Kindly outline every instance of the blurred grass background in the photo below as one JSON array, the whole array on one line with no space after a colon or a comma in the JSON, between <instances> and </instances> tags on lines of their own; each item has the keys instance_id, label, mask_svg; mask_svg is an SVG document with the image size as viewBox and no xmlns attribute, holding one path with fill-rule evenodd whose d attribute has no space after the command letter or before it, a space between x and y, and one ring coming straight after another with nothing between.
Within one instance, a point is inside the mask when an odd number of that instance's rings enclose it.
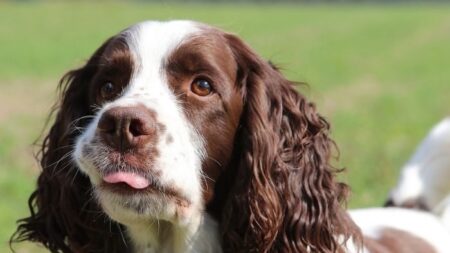
<instances>
[{"instance_id":1,"label":"blurred grass background","mask_svg":"<svg viewBox=\"0 0 450 253\"><path fill-rule=\"evenodd\" d=\"M245 4L225 5L191 4L97 3L31 3L0 3L0 197L0 252L9 252L7 241L15 228L15 220L28 214L27 199L32 190L39 169L33 158L33 142L41 133L49 108L54 101L57 81L67 70L80 66L105 39L137 21L149 19L193 19L212 24L237 33L266 58L280 65L289 79L309 82L310 88L300 90L318 104L319 110L332 122L332 133L340 149L339 165L349 168L342 178L352 186L353 193L349 204L351 208L381 205L390 188L396 182L399 169L431 126L450 113L450 6L442 4L434 5L292 5ZM27 243L15 246L17 252L44 252Z\"/></svg>"}]
</instances>

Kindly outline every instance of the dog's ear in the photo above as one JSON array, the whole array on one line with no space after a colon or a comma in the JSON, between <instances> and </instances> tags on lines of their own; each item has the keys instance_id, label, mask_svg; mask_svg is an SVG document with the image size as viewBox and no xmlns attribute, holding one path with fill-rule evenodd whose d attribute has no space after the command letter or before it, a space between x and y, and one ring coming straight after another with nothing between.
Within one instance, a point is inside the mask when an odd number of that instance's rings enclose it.
<instances>
[{"instance_id":1,"label":"dog's ear","mask_svg":"<svg viewBox=\"0 0 450 253\"><path fill-rule=\"evenodd\" d=\"M315 106L295 90L295 84L289 81L271 64L263 60L238 38L233 35L226 34L225 36L233 52L238 65L238 77L245 103L239 131L236 137L234 165L217 186L218 198L227 199L222 211L221 222L225 252L341 252L343 243L349 238L359 238L359 231L341 205L345 201L348 190L347 185L337 182L335 175L339 171L329 163L335 146L329 135L329 123L317 113ZM227 193L223 189L225 184L231 184L231 192Z\"/></svg>"},{"instance_id":2,"label":"dog's ear","mask_svg":"<svg viewBox=\"0 0 450 253\"><path fill-rule=\"evenodd\" d=\"M18 227L10 242L29 240L41 243L52 252L127 252L124 241L121 237L118 225L101 215L101 208L96 204L89 179L81 174L72 160L75 138L80 134L80 130L92 119L92 109L89 105L89 85L99 66L99 59L112 39L109 39L96 51L82 68L70 71L60 80L60 100L56 103L49 119L54 121L43 141L38 155L42 171L38 179L37 188L29 198L29 206L31 215L18 221Z\"/></svg>"}]
</instances>

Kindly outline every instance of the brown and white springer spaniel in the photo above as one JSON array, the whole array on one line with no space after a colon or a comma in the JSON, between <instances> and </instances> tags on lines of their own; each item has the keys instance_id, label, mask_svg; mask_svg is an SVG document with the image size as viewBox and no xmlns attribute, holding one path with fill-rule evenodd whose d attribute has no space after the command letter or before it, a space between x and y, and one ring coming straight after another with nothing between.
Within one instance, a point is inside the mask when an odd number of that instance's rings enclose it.
<instances>
[{"instance_id":1,"label":"brown and white springer spaniel","mask_svg":"<svg viewBox=\"0 0 450 253\"><path fill-rule=\"evenodd\" d=\"M412 234L398 227L370 229L373 233L365 238L341 204L346 200L348 186L336 181L335 174L341 171L330 164L334 142L329 138L329 123L316 112L315 106L296 91L294 83L286 80L278 70L260 57L236 36L205 25L189 21L145 22L133 26L106 41L81 68L68 72L61 82L61 100L57 105L55 121L43 143L41 160L42 170L36 191L30 197L31 216L21 220L14 239L40 242L52 252L160 252L167 253L196 252L354 252L358 248L367 252L420 252L443 252L439 241ZM433 220L428 223L435 230L441 229ZM355 219L360 219L360 213L354 213Z\"/></svg>"}]
</instances>

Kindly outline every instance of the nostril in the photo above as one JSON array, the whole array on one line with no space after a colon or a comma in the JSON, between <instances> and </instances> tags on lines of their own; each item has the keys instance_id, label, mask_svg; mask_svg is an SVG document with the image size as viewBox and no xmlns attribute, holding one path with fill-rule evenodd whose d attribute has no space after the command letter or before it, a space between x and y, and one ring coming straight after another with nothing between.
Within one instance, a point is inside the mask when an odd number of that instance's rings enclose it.
<instances>
[{"instance_id":1,"label":"nostril","mask_svg":"<svg viewBox=\"0 0 450 253\"><path fill-rule=\"evenodd\" d=\"M131 119L129 127L129 129L128 129L132 136L136 137L139 136L143 135L147 135L148 131L148 130L145 123L140 119L138 118L134 118L136 119Z\"/></svg>"},{"instance_id":2,"label":"nostril","mask_svg":"<svg viewBox=\"0 0 450 253\"><path fill-rule=\"evenodd\" d=\"M116 130L116 118L109 114L104 114L100 119L98 124L97 127L102 133L110 134L114 134Z\"/></svg>"}]
</instances>

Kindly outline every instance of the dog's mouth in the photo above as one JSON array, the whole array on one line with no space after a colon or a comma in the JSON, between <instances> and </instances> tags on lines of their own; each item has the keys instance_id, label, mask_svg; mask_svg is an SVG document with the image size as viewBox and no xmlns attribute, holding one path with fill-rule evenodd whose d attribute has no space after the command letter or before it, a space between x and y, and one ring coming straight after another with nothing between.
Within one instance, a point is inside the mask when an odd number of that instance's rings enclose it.
<instances>
[{"instance_id":1,"label":"dog's mouth","mask_svg":"<svg viewBox=\"0 0 450 253\"><path fill-rule=\"evenodd\" d=\"M142 175L132 172L120 171L112 172L107 174L102 177L102 183L100 184L100 188L119 194L135 194L156 193L163 194L165 191L165 189L153 179L150 179Z\"/></svg>"},{"instance_id":2,"label":"dog's mouth","mask_svg":"<svg viewBox=\"0 0 450 253\"><path fill-rule=\"evenodd\" d=\"M86 164L85 172L94 178L93 185L95 191L101 196L114 199L115 204L127 204L131 205L135 202L141 205L147 204L164 205L170 203L174 203L178 206L185 207L191 206L193 201L181 188L174 184L170 184L162 180L162 174L159 170L155 168L155 161L149 158L155 156L141 154L137 152L122 153L114 150L98 142L93 142L97 145L85 145L82 150L79 162L81 168Z\"/></svg>"},{"instance_id":3,"label":"dog's mouth","mask_svg":"<svg viewBox=\"0 0 450 253\"><path fill-rule=\"evenodd\" d=\"M103 177L103 182L113 185L122 185L131 188L135 190L142 190L150 186L151 183L150 180L142 176L135 173L125 172L113 172L115 173L110 173Z\"/></svg>"},{"instance_id":4,"label":"dog's mouth","mask_svg":"<svg viewBox=\"0 0 450 253\"><path fill-rule=\"evenodd\" d=\"M150 195L159 197L163 199L170 200L174 201L177 205L188 207L190 205L190 201L185 197L176 189L172 187L166 187L160 184L157 179L149 178L146 177L133 172L117 171L119 172L112 172L107 174L102 177L102 182L99 186L101 190L103 190L117 194L123 196L127 196L131 195L136 196L142 196L142 197Z\"/></svg>"}]
</instances>

